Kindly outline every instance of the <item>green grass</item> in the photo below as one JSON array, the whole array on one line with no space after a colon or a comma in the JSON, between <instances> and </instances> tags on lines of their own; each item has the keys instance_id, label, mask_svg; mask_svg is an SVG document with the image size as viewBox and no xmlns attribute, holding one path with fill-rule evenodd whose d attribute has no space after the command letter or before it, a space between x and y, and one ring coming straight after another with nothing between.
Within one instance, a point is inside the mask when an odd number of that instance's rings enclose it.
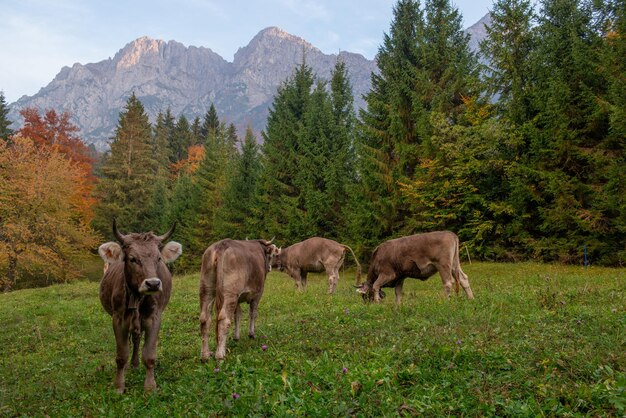
<instances>
[{"instance_id":1,"label":"green grass","mask_svg":"<svg viewBox=\"0 0 626 418\"><path fill-rule=\"evenodd\" d=\"M344 271L336 295L328 296L325 277L310 274L307 292L297 293L292 280L282 273L270 273L260 308L256 340L247 339L247 314L243 323L241 342L229 341L227 358L217 372L215 360L201 364L198 316L198 274L175 278L173 297L165 313L160 338L156 378L159 390L149 395L143 392L144 367L127 371L126 394L117 396L113 387L115 345L109 316L100 307L97 282L82 282L0 294L0 416L222 416L226 415L277 416L479 416L623 416L626 412L626 270L572 267L528 263L508 264L476 263L464 266L477 298L471 302L460 296L445 301L438 275L425 282L406 280L402 307L394 308L392 289L380 305L365 305L353 289L353 271Z\"/></svg>"}]
</instances>

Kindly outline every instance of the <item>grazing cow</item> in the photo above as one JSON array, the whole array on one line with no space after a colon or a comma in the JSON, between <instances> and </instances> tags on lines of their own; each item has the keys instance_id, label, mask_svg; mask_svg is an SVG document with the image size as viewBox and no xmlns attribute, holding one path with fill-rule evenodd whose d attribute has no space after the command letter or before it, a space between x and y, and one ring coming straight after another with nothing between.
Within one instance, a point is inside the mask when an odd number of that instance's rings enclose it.
<instances>
[{"instance_id":1,"label":"grazing cow","mask_svg":"<svg viewBox=\"0 0 626 418\"><path fill-rule=\"evenodd\" d=\"M235 320L234 340L239 340L240 335L241 303L246 301L250 306L249 338L255 338L255 321L258 311L258 306L263 292L267 272L271 270L271 260L278 251L277 247L268 240L240 240L224 239L213 244L204 252L202 260L200 280L200 327L202 338L202 346L201 357L202 361L207 361L210 356L208 345L208 332L211 322L211 312L215 304L216 320L216 334L217 346L215 357L219 361L225 358L228 329L234 314Z\"/></svg>"},{"instance_id":2,"label":"grazing cow","mask_svg":"<svg viewBox=\"0 0 626 418\"><path fill-rule=\"evenodd\" d=\"M111 315L117 348L116 360L117 366L115 385L118 393L123 393L125 386L125 370L129 355L129 335L133 342L132 365L135 369L139 364L138 351L142 330L144 334L142 358L146 371L144 390L149 391L155 389L154 368L156 360L156 351L162 313L170 298L172 284L171 275L165 263L175 261L182 252L182 246L174 241L163 244L174 231L175 225L161 237L150 233L134 233L123 235L118 231L115 220L113 220L113 232L118 242L109 242L99 246L99 253L108 267L101 282L99 295L103 308Z\"/></svg>"},{"instance_id":3,"label":"grazing cow","mask_svg":"<svg viewBox=\"0 0 626 418\"><path fill-rule=\"evenodd\" d=\"M456 234L446 231L438 231L394 239L384 242L375 249L371 259L367 279L364 283L357 287L357 291L362 294L364 300L379 302L385 296L382 287L395 287L396 304L400 303L404 278L411 278L426 280L438 271L442 280L446 296L450 296L453 284L455 281L457 294L460 283L468 298L473 300L473 294L467 276L461 269L459 258L459 240Z\"/></svg>"},{"instance_id":4,"label":"grazing cow","mask_svg":"<svg viewBox=\"0 0 626 418\"><path fill-rule=\"evenodd\" d=\"M274 258L273 267L277 267L281 271L286 271L294 280L296 285L299 290L304 290L306 286L307 274L312 271L317 273L325 271L328 276L329 286L328 294L332 294L335 290L339 279L339 270L342 266L344 261L346 251L350 251L357 265L356 280L357 285L360 281L361 267L352 249L348 246L329 239L317 237L313 237L303 241L292 245L284 249L279 249L278 255Z\"/></svg>"}]
</instances>

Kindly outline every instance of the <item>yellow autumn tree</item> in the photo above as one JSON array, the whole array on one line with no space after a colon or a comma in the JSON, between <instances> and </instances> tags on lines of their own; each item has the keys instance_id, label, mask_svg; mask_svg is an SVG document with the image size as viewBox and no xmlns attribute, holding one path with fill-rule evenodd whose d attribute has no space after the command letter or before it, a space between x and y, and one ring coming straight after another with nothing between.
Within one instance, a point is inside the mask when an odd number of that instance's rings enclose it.
<instances>
[{"instance_id":1,"label":"yellow autumn tree","mask_svg":"<svg viewBox=\"0 0 626 418\"><path fill-rule=\"evenodd\" d=\"M97 242L95 234L90 228L81 204L84 194L86 178L81 167L67 158L54 147L36 146L33 140L15 135L10 144L0 141L0 290L10 290L22 276L26 276L60 282L69 281L81 276L81 265Z\"/></svg>"}]
</instances>

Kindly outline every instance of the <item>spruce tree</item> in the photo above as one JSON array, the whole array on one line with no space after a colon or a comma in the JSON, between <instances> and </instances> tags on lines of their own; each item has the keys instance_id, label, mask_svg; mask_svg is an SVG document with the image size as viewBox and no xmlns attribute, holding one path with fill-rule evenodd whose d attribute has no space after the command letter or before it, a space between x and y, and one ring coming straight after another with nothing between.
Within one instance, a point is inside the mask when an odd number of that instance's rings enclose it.
<instances>
[{"instance_id":1,"label":"spruce tree","mask_svg":"<svg viewBox=\"0 0 626 418\"><path fill-rule=\"evenodd\" d=\"M536 45L536 36L533 30L534 11L530 0L496 0L491 8L491 25L485 26L487 36L480 46L481 51L488 63L485 70L488 90L492 97L497 97L496 105L500 113L516 125L522 125L532 117L531 102L532 83L534 79L532 75L532 60Z\"/></svg>"},{"instance_id":2,"label":"spruce tree","mask_svg":"<svg viewBox=\"0 0 626 418\"><path fill-rule=\"evenodd\" d=\"M206 139L210 133L216 134L220 124L219 118L213 103L211 105L204 117L203 123L201 127L201 133L203 140L207 140Z\"/></svg>"},{"instance_id":3,"label":"spruce tree","mask_svg":"<svg viewBox=\"0 0 626 418\"><path fill-rule=\"evenodd\" d=\"M172 149L174 162L177 162L186 159L188 156L188 149L193 143L193 134L188 120L184 115L180 115L172 133L170 148Z\"/></svg>"},{"instance_id":4,"label":"spruce tree","mask_svg":"<svg viewBox=\"0 0 626 418\"><path fill-rule=\"evenodd\" d=\"M538 29L540 40L535 61L537 82L534 104L539 112L533 120L533 130L530 144L531 166L534 170L534 179L540 216L532 248L533 252L545 259L569 262L582 259L585 244L595 250L602 249L603 214L596 208L593 200L594 190L604 182L597 176L599 168L610 162L599 146L606 135L605 125L606 115L598 98L604 95L606 81L599 72L599 46L602 40L599 33L592 25L593 14L589 4L573 0L543 0Z\"/></svg>"},{"instance_id":5,"label":"spruce tree","mask_svg":"<svg viewBox=\"0 0 626 418\"><path fill-rule=\"evenodd\" d=\"M133 93L129 98L124 109L120 114L119 120L111 146L111 152L105 159L101 168L101 176L100 181L96 188L96 194L99 201L95 209L96 216L94 220L94 227L106 236L110 236L111 220L116 217L119 226L125 231L144 231L149 228L148 210L154 191L154 176L156 163L153 152L151 133L151 127L146 113L142 104Z\"/></svg>"},{"instance_id":6,"label":"spruce tree","mask_svg":"<svg viewBox=\"0 0 626 418\"><path fill-rule=\"evenodd\" d=\"M302 237L302 233L298 228L302 216L299 201L301 190L294 180L294 176L300 171L299 140L302 134L304 116L308 108L311 91L314 81L312 69L303 62L296 70L293 76L287 80L280 86L270 109L266 128L262 133L264 140L262 151L263 171L261 177L261 194L260 203L264 217L264 236L280 236L287 242L294 242Z\"/></svg>"},{"instance_id":7,"label":"spruce tree","mask_svg":"<svg viewBox=\"0 0 626 418\"><path fill-rule=\"evenodd\" d=\"M9 137L13 134L13 130L9 126L13 123L7 119L9 110L6 103L4 93L0 90L0 140L8 141Z\"/></svg>"},{"instance_id":8,"label":"spruce tree","mask_svg":"<svg viewBox=\"0 0 626 418\"><path fill-rule=\"evenodd\" d=\"M261 168L259 149L251 127L247 127L245 139L241 147L241 153L236 155L233 160L233 168L226 180L222 196L223 205L217 210L216 219L216 232L219 237L228 237L236 239L258 238L260 226L258 220L261 215L258 205L258 187Z\"/></svg>"}]
</instances>

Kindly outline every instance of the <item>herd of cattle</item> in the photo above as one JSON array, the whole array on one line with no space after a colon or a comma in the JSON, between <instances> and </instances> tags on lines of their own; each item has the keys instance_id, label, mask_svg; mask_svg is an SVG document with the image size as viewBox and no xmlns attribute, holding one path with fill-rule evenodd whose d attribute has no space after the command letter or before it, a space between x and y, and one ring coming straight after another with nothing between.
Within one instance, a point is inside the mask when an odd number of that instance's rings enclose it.
<instances>
[{"instance_id":1,"label":"herd of cattle","mask_svg":"<svg viewBox=\"0 0 626 418\"><path fill-rule=\"evenodd\" d=\"M446 295L450 296L454 283L458 292L460 285L471 300L473 296L467 276L461 269L459 258L459 239L453 232L437 231L394 239L384 242L375 249L371 258L366 281L359 284L361 269L352 248L328 239L315 237L282 249L266 240L240 240L224 239L209 246L202 257L200 280L200 326L202 338L201 359L206 362L210 357L208 333L214 311L217 345L215 357L220 362L225 356L228 331L233 317L235 321L234 340L240 337L241 302L249 303L249 337L255 338L255 321L267 274L273 267L290 275L294 280L298 289L305 290L308 272L327 272L329 284L329 294L335 291L346 252L350 250L357 266L356 288L365 301L379 302L384 296L383 287L395 287L396 303L400 303L404 278L425 280L439 271ZM100 287L100 300L105 310L111 315L117 348L115 386L118 393L123 393L125 386L124 376L130 352L130 339L133 343L132 366L136 368L139 364L139 348L142 331L144 335L142 358L146 371L144 390L149 391L155 389L154 368L156 360L156 349L162 314L170 298L172 286L172 278L166 264L175 261L182 253L182 246L176 242L165 242L174 233L175 225L163 235L157 236L153 232L121 234L113 220L113 234L118 242L108 242L99 246L99 253L105 262L105 271Z\"/></svg>"}]
</instances>

